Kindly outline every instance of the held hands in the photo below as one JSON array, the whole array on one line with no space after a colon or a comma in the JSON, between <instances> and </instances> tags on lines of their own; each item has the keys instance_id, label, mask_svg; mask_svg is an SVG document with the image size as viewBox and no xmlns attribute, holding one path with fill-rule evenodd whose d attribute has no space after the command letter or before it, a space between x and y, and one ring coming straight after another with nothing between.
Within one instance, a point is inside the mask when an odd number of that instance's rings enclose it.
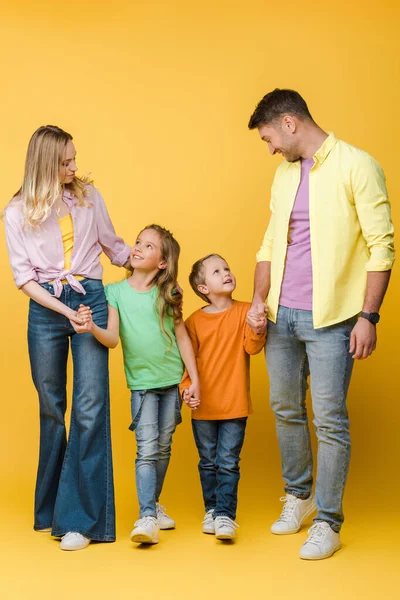
<instances>
[{"instance_id":1,"label":"held hands","mask_svg":"<svg viewBox=\"0 0 400 600\"><path fill-rule=\"evenodd\" d=\"M76 315L78 319L74 322L71 320L72 325L77 333L84 333L92 330L94 324L92 318L92 312L90 307L81 304Z\"/></svg>"},{"instance_id":2,"label":"held hands","mask_svg":"<svg viewBox=\"0 0 400 600\"><path fill-rule=\"evenodd\" d=\"M350 340L350 354L352 354L352 358L361 360L366 358L371 355L374 350L375 350L377 341L376 326L371 323L365 318L359 318L351 333Z\"/></svg>"},{"instance_id":3,"label":"held hands","mask_svg":"<svg viewBox=\"0 0 400 600\"><path fill-rule=\"evenodd\" d=\"M265 303L261 302L262 303L253 303L247 315L247 323L254 332L259 335L264 333L265 329L267 325L267 320L266 316L267 312L267 307Z\"/></svg>"},{"instance_id":4,"label":"held hands","mask_svg":"<svg viewBox=\"0 0 400 600\"><path fill-rule=\"evenodd\" d=\"M200 403L200 393L199 386L195 384L191 384L189 388L185 389L182 394L183 401L193 410L195 410L199 407Z\"/></svg>"}]
</instances>

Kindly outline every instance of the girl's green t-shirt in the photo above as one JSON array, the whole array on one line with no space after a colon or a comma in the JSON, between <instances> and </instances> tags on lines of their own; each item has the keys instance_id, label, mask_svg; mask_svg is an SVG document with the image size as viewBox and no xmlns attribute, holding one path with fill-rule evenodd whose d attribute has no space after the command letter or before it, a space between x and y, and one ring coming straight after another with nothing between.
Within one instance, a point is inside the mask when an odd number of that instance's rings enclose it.
<instances>
[{"instance_id":1,"label":"girl's green t-shirt","mask_svg":"<svg viewBox=\"0 0 400 600\"><path fill-rule=\"evenodd\" d=\"M134 390L154 389L177 384L181 381L184 368L176 340L173 317L165 317L164 326L172 339L172 343L161 329L157 308L158 290L157 285L147 292L137 292L129 284L127 280L105 286L105 292L108 304L118 310L120 322L119 327L124 359L124 366L128 388Z\"/></svg>"}]
</instances>

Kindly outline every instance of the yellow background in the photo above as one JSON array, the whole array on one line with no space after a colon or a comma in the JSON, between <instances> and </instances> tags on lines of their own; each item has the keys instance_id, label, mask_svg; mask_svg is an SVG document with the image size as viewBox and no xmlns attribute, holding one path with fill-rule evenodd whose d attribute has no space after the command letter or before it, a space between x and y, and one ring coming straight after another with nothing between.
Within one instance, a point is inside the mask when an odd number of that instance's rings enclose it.
<instances>
[{"instance_id":1,"label":"yellow background","mask_svg":"<svg viewBox=\"0 0 400 600\"><path fill-rule=\"evenodd\" d=\"M238 279L237 299L250 299L255 256L268 220L269 187L279 159L271 158L255 132L247 131L247 121L257 101L274 87L293 87L304 96L316 121L325 129L372 154L385 169L395 223L399 223L399 161L397 151L399 136L399 4L395 0L318 2L239 0L136 0L45 2L41 0L1 2L0 196L3 206L21 184L26 147L31 133L42 124L56 124L73 134L81 173L91 172L106 201L117 232L130 244L142 226L155 221L172 229L181 245L180 282L185 288L185 315L200 305L187 283L190 266L199 256L214 251L225 255ZM129 392L125 387L120 348L111 353L112 423L117 509L118 543L91 545L85 552L61 553L52 538L32 532L33 491L38 449L38 404L29 371L26 343L27 298L14 288L3 235L0 241L1 287L1 496L2 598L100 597L153 599L248 598L377 598L395 597L398 553L399 433L399 274L396 268L382 312L378 349L371 359L356 365L349 397L353 445L351 469L345 499L346 522L342 532L343 549L330 560L311 563L298 560L298 551L307 534L305 529L295 536L270 536L269 526L279 513L282 482L273 418L269 409L267 377L262 355L252 361L255 414L250 420L243 456L238 518L241 527L236 545L227 548L201 533L202 503L188 410L174 438L173 456L162 499L179 524L176 532L163 532L157 548L134 549L127 538L138 512L133 477L134 437L129 431ZM105 282L120 279L124 273L105 264Z\"/></svg>"}]
</instances>

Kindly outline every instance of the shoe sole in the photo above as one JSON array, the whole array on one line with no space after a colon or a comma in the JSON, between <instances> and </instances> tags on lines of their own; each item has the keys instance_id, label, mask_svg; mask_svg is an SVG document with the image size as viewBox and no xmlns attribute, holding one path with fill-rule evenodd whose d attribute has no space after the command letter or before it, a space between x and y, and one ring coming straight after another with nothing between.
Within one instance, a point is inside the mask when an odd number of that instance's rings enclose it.
<instances>
[{"instance_id":1,"label":"shoe sole","mask_svg":"<svg viewBox=\"0 0 400 600\"><path fill-rule=\"evenodd\" d=\"M215 530L204 530L203 528L202 533L203 533L207 535L215 535Z\"/></svg>"},{"instance_id":2,"label":"shoe sole","mask_svg":"<svg viewBox=\"0 0 400 600\"><path fill-rule=\"evenodd\" d=\"M334 547L332 551L329 552L322 555L314 556L301 556L300 554L300 558L304 560L320 560L325 559L332 556L333 554L341 548L341 543L338 544L338 545Z\"/></svg>"},{"instance_id":3,"label":"shoe sole","mask_svg":"<svg viewBox=\"0 0 400 600\"><path fill-rule=\"evenodd\" d=\"M132 536L131 535L130 540L135 543L156 544L160 541L157 538L156 540L145 534L136 534Z\"/></svg>"},{"instance_id":4,"label":"shoe sole","mask_svg":"<svg viewBox=\"0 0 400 600\"><path fill-rule=\"evenodd\" d=\"M176 525L172 525L170 526L160 526L159 529L162 530L171 530L176 528Z\"/></svg>"},{"instance_id":5,"label":"shoe sole","mask_svg":"<svg viewBox=\"0 0 400 600\"><path fill-rule=\"evenodd\" d=\"M288 535L296 533L300 530L302 524L306 518L316 511L316 506L315 504L310 507L310 508L303 516L299 524L298 528L286 531L276 532L278 531L272 531L272 527L270 530L272 534L277 535Z\"/></svg>"},{"instance_id":6,"label":"shoe sole","mask_svg":"<svg viewBox=\"0 0 400 600\"><path fill-rule=\"evenodd\" d=\"M218 534L220 535L216 535L216 539L221 540L233 540L235 537L235 535L223 534Z\"/></svg>"}]
</instances>

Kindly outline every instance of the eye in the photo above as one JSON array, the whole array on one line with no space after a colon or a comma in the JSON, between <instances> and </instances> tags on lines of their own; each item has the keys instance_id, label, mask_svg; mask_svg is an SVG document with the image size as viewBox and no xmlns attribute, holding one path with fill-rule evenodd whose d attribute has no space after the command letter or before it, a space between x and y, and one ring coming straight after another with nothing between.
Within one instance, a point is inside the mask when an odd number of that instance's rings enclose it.
<instances>
[{"instance_id":1,"label":"eye","mask_svg":"<svg viewBox=\"0 0 400 600\"><path fill-rule=\"evenodd\" d=\"M214 274L219 273L219 269L216 269L214 272Z\"/></svg>"},{"instance_id":2,"label":"eye","mask_svg":"<svg viewBox=\"0 0 400 600\"><path fill-rule=\"evenodd\" d=\"M153 249L152 248L151 244L147 244L147 248Z\"/></svg>"}]
</instances>

